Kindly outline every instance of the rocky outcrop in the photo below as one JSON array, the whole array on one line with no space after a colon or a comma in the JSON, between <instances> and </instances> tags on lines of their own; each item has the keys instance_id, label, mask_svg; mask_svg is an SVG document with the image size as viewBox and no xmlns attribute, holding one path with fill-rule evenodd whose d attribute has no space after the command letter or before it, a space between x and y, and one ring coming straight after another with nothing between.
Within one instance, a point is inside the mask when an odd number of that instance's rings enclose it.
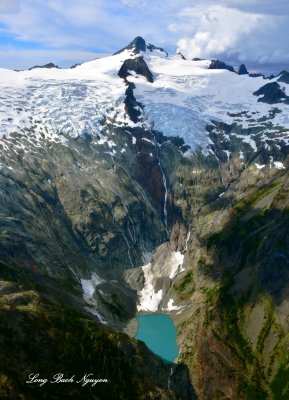
<instances>
[{"instance_id":1,"label":"rocky outcrop","mask_svg":"<svg viewBox=\"0 0 289 400\"><path fill-rule=\"evenodd\" d=\"M177 52L177 56L178 55L183 59L181 60L186 60L186 59L182 53L181 52Z\"/></svg>"},{"instance_id":2,"label":"rocky outcrop","mask_svg":"<svg viewBox=\"0 0 289 400\"><path fill-rule=\"evenodd\" d=\"M149 52L158 51L166 55L167 57L168 55L168 54L162 47L158 47L152 44L148 43L147 44L147 50L151 51Z\"/></svg>"},{"instance_id":3,"label":"rocky outcrop","mask_svg":"<svg viewBox=\"0 0 289 400\"><path fill-rule=\"evenodd\" d=\"M280 82L284 83L289 84L289 72L285 71L282 71L280 74L279 79L278 77L277 81Z\"/></svg>"},{"instance_id":4,"label":"rocky outcrop","mask_svg":"<svg viewBox=\"0 0 289 400\"><path fill-rule=\"evenodd\" d=\"M209 65L208 69L225 69L231 72L235 72L234 68L232 66L228 65L225 63L219 60L212 60L210 65Z\"/></svg>"},{"instance_id":5,"label":"rocky outcrop","mask_svg":"<svg viewBox=\"0 0 289 400\"><path fill-rule=\"evenodd\" d=\"M184 258L184 266L189 259L191 268L175 282L174 287L180 300L190 300L193 304L185 309L181 315L176 317L180 328L179 339L181 350L181 360L191 366L191 376L199 399L229 398L233 399L268 398L272 399L287 398L287 390L284 385L288 371L288 361L281 355L287 353L288 343L284 336L288 330L288 316L286 286L289 278L286 270L288 255L288 244L284 236L288 224L287 211L288 205L287 174L281 170L277 177L268 166L264 173L252 167L248 170L239 170L237 181L229 185L224 196L203 207L191 223L189 249ZM224 180L230 179L225 170L221 169ZM229 169L233 168L236 161L232 160L227 164Z\"/></svg>"},{"instance_id":6,"label":"rocky outcrop","mask_svg":"<svg viewBox=\"0 0 289 400\"><path fill-rule=\"evenodd\" d=\"M175 379L173 385L168 389L168 378L170 374L170 367L150 352L142 342L131 339L126 335L114 332L104 326L99 324L90 316L79 310L73 296L65 294L66 303L63 303L63 293L52 279L49 283L37 275L26 274L17 268L1 263L0 292L1 296L0 311L0 324L1 328L0 345L1 354L0 363L0 395L2 399L9 398L38 399L43 397L43 392L48 399L55 399L71 397L75 399L114 399L133 400L137 399L192 400L188 374L184 366L179 366L178 380ZM93 382L84 384L83 379L88 373L87 379L101 379L105 381L93 385ZM58 379L69 379L66 383L53 384L55 374L62 374ZM47 379L41 383L33 381L33 377L37 374L37 379ZM28 384L29 376L32 382ZM17 282L20 277L21 285ZM37 281L37 290L34 286ZM23 280L25 275L25 285Z\"/></svg>"},{"instance_id":7,"label":"rocky outcrop","mask_svg":"<svg viewBox=\"0 0 289 400\"><path fill-rule=\"evenodd\" d=\"M73 69L81 65L81 63L76 63L72 65L71 65L70 69Z\"/></svg>"},{"instance_id":8,"label":"rocky outcrop","mask_svg":"<svg viewBox=\"0 0 289 400\"><path fill-rule=\"evenodd\" d=\"M138 36L128 45L120 50L114 53L114 55L120 54L121 53L126 50L131 50L133 54L138 54L143 51L146 51L147 47L145 40L142 37Z\"/></svg>"},{"instance_id":9,"label":"rocky outcrop","mask_svg":"<svg viewBox=\"0 0 289 400\"><path fill-rule=\"evenodd\" d=\"M258 102L268 103L269 104L284 103L289 104L289 98L281 88L281 87L277 82L273 82L267 84L263 86L258 90L253 93L256 96L261 96L263 97L259 97Z\"/></svg>"},{"instance_id":10,"label":"rocky outcrop","mask_svg":"<svg viewBox=\"0 0 289 400\"><path fill-rule=\"evenodd\" d=\"M29 70L31 70L39 68L49 68L47 69L56 68L58 69L61 68L53 63L47 63L49 64L41 65L42 66L37 65L29 68Z\"/></svg>"},{"instance_id":11,"label":"rocky outcrop","mask_svg":"<svg viewBox=\"0 0 289 400\"><path fill-rule=\"evenodd\" d=\"M145 77L147 81L153 83L154 79L152 74L143 58L144 57L137 57L137 58L125 60L123 64L118 73L119 77L125 79L129 76L132 75L133 72L138 75L141 75Z\"/></svg>"},{"instance_id":12,"label":"rocky outcrop","mask_svg":"<svg viewBox=\"0 0 289 400\"><path fill-rule=\"evenodd\" d=\"M125 93L126 97L124 102L125 104L125 110L128 115L132 121L136 123L139 121L142 114L142 107L141 103L137 102L133 93L133 89L135 89L135 87L134 83L130 82L128 82L128 86Z\"/></svg>"},{"instance_id":13,"label":"rocky outcrop","mask_svg":"<svg viewBox=\"0 0 289 400\"><path fill-rule=\"evenodd\" d=\"M249 73L249 76L254 78L263 77L265 80L265 76L263 74L259 73Z\"/></svg>"},{"instance_id":14,"label":"rocky outcrop","mask_svg":"<svg viewBox=\"0 0 289 400\"><path fill-rule=\"evenodd\" d=\"M148 52L158 51L168 56L168 54L163 48L159 47L156 46L150 43L146 43L146 42L142 37L138 36L127 46L116 52L113 54L115 55L119 54L126 50L130 50L132 53L136 55L142 53L140 52L150 51Z\"/></svg>"},{"instance_id":15,"label":"rocky outcrop","mask_svg":"<svg viewBox=\"0 0 289 400\"><path fill-rule=\"evenodd\" d=\"M238 75L245 75L249 74L249 73L245 65L244 64L240 64L242 65L239 67L237 74L238 72Z\"/></svg>"},{"instance_id":16,"label":"rocky outcrop","mask_svg":"<svg viewBox=\"0 0 289 400\"><path fill-rule=\"evenodd\" d=\"M5 163L13 162L13 169L2 167L0 177L2 192L1 203L3 232L0 245L2 259L16 264L28 271L37 271L45 276L53 277L61 282L67 282L68 291L74 281L81 289L81 279L90 280L92 273L96 272L104 281L117 280L110 285L103 286L95 295L103 316L108 319L114 324L118 318L126 320L132 317L136 308L136 292L132 293L122 277L123 271L128 268L143 265L143 254L151 252L168 237L164 221L164 189L163 178L159 163L159 155L151 134L140 128L128 129L108 132L107 138L111 143L83 138L76 140L67 137L65 145L43 143L43 147L35 154L31 144L29 155L22 154L21 164L13 146L6 153ZM126 150L112 157L114 147ZM168 202L168 215L172 212ZM37 156L41 151L41 159ZM17 173L20 167L22 172Z\"/></svg>"}]
</instances>

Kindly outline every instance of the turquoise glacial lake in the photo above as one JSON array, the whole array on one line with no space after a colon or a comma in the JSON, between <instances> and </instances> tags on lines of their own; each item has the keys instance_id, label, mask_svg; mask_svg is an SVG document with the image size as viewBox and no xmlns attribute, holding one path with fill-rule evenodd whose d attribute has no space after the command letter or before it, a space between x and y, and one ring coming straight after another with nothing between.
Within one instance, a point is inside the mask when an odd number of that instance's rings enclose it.
<instances>
[{"instance_id":1,"label":"turquoise glacial lake","mask_svg":"<svg viewBox=\"0 0 289 400\"><path fill-rule=\"evenodd\" d=\"M173 362L178 355L179 351L176 341L177 330L172 320L169 316L160 314L153 314L149 315L137 316L138 326L138 330L135 338L144 342L150 350L167 362Z\"/></svg>"}]
</instances>

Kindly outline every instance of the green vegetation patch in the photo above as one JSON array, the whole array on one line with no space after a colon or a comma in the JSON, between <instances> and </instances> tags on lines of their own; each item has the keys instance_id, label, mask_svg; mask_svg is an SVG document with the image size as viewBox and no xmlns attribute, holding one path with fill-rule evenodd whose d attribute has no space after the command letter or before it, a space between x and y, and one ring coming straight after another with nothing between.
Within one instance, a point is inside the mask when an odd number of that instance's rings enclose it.
<instances>
[{"instance_id":1,"label":"green vegetation patch","mask_svg":"<svg viewBox=\"0 0 289 400\"><path fill-rule=\"evenodd\" d=\"M230 341L235 344L239 354L245 363L253 364L254 358L251 349L247 341L243 336L240 330L239 323L239 307L235 302L233 297L230 293L230 289L233 283L233 279L227 278L224 282L220 289L219 302L219 307L222 314L222 319L225 331Z\"/></svg>"},{"instance_id":2,"label":"green vegetation patch","mask_svg":"<svg viewBox=\"0 0 289 400\"><path fill-rule=\"evenodd\" d=\"M253 205L255 203L274 190L274 189L282 184L281 182L275 182L270 185L267 186L248 196L243 199L234 206L234 210L238 212L242 212Z\"/></svg>"},{"instance_id":3,"label":"green vegetation patch","mask_svg":"<svg viewBox=\"0 0 289 400\"><path fill-rule=\"evenodd\" d=\"M289 367L287 363L285 364L281 364L271 384L271 388L274 396L274 400L288 400L289 396Z\"/></svg>"},{"instance_id":4,"label":"green vegetation patch","mask_svg":"<svg viewBox=\"0 0 289 400\"><path fill-rule=\"evenodd\" d=\"M189 297L192 293L194 289L193 272L191 271L189 271L180 281L174 284L174 288L178 294L181 299L185 299Z\"/></svg>"},{"instance_id":5,"label":"green vegetation patch","mask_svg":"<svg viewBox=\"0 0 289 400\"><path fill-rule=\"evenodd\" d=\"M217 305L225 334L226 343L238 358L242 367L242 378L239 385L236 389L239 394L239 398L250 400L263 400L267 399L267 394L264 382L265 379L263 369L256 354L252 350L248 342L244 337L241 331L242 319L242 305L235 301L235 300L231 293L231 289L234 283L234 280L230 275L223 279L223 283L219 289L218 305Z\"/></svg>"}]
</instances>

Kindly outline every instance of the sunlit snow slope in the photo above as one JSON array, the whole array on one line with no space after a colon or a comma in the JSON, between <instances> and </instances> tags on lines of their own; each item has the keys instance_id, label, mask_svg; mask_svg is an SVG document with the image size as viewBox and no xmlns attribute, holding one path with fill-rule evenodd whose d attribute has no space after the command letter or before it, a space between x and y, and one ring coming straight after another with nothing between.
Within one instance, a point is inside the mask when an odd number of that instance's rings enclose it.
<instances>
[{"instance_id":1,"label":"sunlit snow slope","mask_svg":"<svg viewBox=\"0 0 289 400\"><path fill-rule=\"evenodd\" d=\"M155 129L162 131L168 136L178 135L184 139L187 144L193 147L199 145L203 147L208 143L205 127L212 119L230 124L236 123L244 128L252 128L260 125L264 127L264 134L273 132L277 133L278 129L270 129L267 123L274 106L260 102L253 93L266 83L262 77L254 78L244 75L238 75L227 70L212 70L208 69L210 61L196 61L184 60L178 55L165 58L155 55L145 54L145 60L156 78L153 84L134 78L129 79L137 85L136 96L145 107L146 116ZM289 124L288 105L278 104L278 109L283 112L278 113L272 121L272 124L288 128ZM283 84L286 93L289 94L289 85Z\"/></svg>"},{"instance_id":2,"label":"sunlit snow slope","mask_svg":"<svg viewBox=\"0 0 289 400\"><path fill-rule=\"evenodd\" d=\"M210 61L205 60L195 61L185 60L179 55L169 56L163 51L156 49L136 52L133 48L127 48L118 54L89 62L72 69L51 69L41 68L18 72L0 69L1 100L0 105L0 134L2 138L2 149L6 148L11 132L25 136L28 142L33 139L33 143L41 143L43 138L65 144L65 138L61 135L66 134L74 138L85 135L93 135L100 140L104 140L106 124L127 127L141 126L160 131L166 136L180 136L193 150L200 146L205 151L213 152L207 127L218 122L239 127L239 131L230 134L249 146L253 152L257 150L256 141L262 143L264 147L270 148L272 141L289 144L289 120L288 113L289 105L282 102L275 104L268 104L258 101L259 97L253 94L268 82L261 77L253 78L248 75L241 75L225 70L208 69ZM117 75L125 60L143 57L154 77L154 83L147 82L144 76L130 71L126 81ZM124 101L128 82L134 82L134 96L142 106L142 116L136 124L132 122L126 112ZM281 83L285 98L289 93L289 84ZM25 148L25 143L17 141L13 145ZM225 141L230 139L223 131ZM240 130L247 129L246 134ZM225 149L227 156L230 151ZM277 78L269 81L274 82Z\"/></svg>"},{"instance_id":3,"label":"sunlit snow slope","mask_svg":"<svg viewBox=\"0 0 289 400\"><path fill-rule=\"evenodd\" d=\"M0 121L1 137L15 131L24 134L33 125L38 134L37 138L41 141L41 135L52 137L57 141L57 136L67 132L72 138L86 134L97 134L101 132L103 117L107 118L119 125L127 121L126 125L131 123L124 111L123 99L126 87L124 81L118 77L117 73L125 59L132 55L128 50L121 54L89 62L72 69L50 69L42 68L18 72L1 69L0 74L1 97L0 110Z\"/></svg>"}]
</instances>

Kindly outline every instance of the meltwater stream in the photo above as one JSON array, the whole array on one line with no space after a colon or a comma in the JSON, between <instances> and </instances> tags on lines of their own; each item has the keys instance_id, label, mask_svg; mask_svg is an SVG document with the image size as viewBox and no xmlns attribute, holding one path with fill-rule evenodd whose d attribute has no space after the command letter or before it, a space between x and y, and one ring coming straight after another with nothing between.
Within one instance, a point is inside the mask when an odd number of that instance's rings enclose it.
<instances>
[{"instance_id":1,"label":"meltwater stream","mask_svg":"<svg viewBox=\"0 0 289 400\"><path fill-rule=\"evenodd\" d=\"M161 314L150 314L150 315L137 316L138 326L138 330L135 338L143 341L147 346L152 351L166 362L171 363L175 360L179 353L179 350L176 341L177 330L172 320L169 316Z\"/></svg>"}]
</instances>

